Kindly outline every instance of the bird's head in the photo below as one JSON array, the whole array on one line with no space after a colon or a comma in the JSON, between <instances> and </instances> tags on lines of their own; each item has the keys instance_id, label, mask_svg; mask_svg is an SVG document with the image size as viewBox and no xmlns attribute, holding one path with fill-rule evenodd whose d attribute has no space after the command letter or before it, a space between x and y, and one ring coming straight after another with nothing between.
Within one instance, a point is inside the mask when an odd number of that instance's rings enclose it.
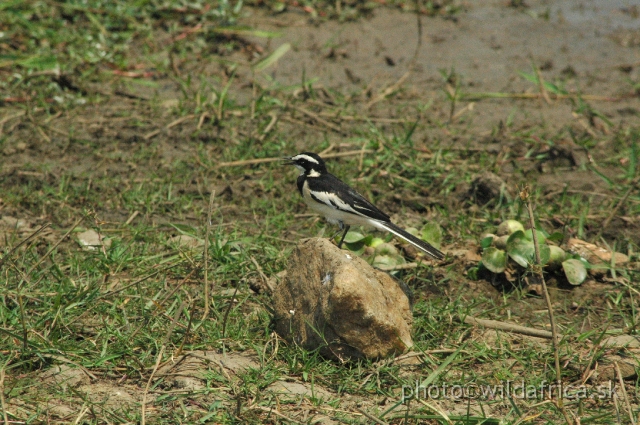
<instances>
[{"instance_id":1,"label":"bird's head","mask_svg":"<svg viewBox=\"0 0 640 425\"><path fill-rule=\"evenodd\" d=\"M304 152L294 156L285 158L284 159L299 169L301 173L309 177L317 177L327 172L324 160L317 154L308 152Z\"/></svg>"}]
</instances>

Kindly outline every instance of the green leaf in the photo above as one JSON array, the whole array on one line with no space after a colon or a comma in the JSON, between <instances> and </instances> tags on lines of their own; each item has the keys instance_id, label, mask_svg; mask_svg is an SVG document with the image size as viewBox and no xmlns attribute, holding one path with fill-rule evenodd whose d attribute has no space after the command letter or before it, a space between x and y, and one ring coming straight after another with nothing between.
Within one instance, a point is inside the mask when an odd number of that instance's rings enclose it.
<instances>
[{"instance_id":1,"label":"green leaf","mask_svg":"<svg viewBox=\"0 0 640 425\"><path fill-rule=\"evenodd\" d=\"M376 255L383 255L398 256L398 252L395 246L390 243L383 243L376 246L375 251Z\"/></svg>"},{"instance_id":2,"label":"green leaf","mask_svg":"<svg viewBox=\"0 0 640 425\"><path fill-rule=\"evenodd\" d=\"M349 231L346 235L344 241L344 242L349 243L353 243L362 241L366 238L365 237L364 235L358 232L353 231Z\"/></svg>"},{"instance_id":3,"label":"green leaf","mask_svg":"<svg viewBox=\"0 0 640 425\"><path fill-rule=\"evenodd\" d=\"M388 255L376 255L373 261L373 267L378 267L380 266L390 268L403 263L401 257Z\"/></svg>"},{"instance_id":4,"label":"green leaf","mask_svg":"<svg viewBox=\"0 0 640 425\"><path fill-rule=\"evenodd\" d=\"M567 259L567 255L565 251L561 248L557 246L553 245L549 245L550 255L548 266L550 270L555 270L559 269L563 262Z\"/></svg>"},{"instance_id":5,"label":"green leaf","mask_svg":"<svg viewBox=\"0 0 640 425\"><path fill-rule=\"evenodd\" d=\"M579 260L575 259L570 259L563 262L562 266L568 281L572 285L576 286L582 284L586 278L587 274L586 268L583 262Z\"/></svg>"},{"instance_id":6,"label":"green leaf","mask_svg":"<svg viewBox=\"0 0 640 425\"><path fill-rule=\"evenodd\" d=\"M370 247L375 248L379 245L386 242L385 241L385 240L381 238L375 237L371 239L371 240L368 244Z\"/></svg>"},{"instance_id":7,"label":"green leaf","mask_svg":"<svg viewBox=\"0 0 640 425\"><path fill-rule=\"evenodd\" d=\"M484 249L489 248L493 242L493 236L488 236L481 240L481 247Z\"/></svg>"},{"instance_id":8,"label":"green leaf","mask_svg":"<svg viewBox=\"0 0 640 425\"><path fill-rule=\"evenodd\" d=\"M507 252L512 259L522 267L526 268L531 264L536 264L534 244L525 237L525 232L517 231L511 235L507 241ZM540 256L542 265L546 264L549 260L550 256L550 250L549 246L543 243L544 244L539 244Z\"/></svg>"},{"instance_id":9,"label":"green leaf","mask_svg":"<svg viewBox=\"0 0 640 425\"><path fill-rule=\"evenodd\" d=\"M564 234L561 232L556 231L547 237L547 241L556 242L556 243L560 243L562 242L564 238Z\"/></svg>"},{"instance_id":10,"label":"green leaf","mask_svg":"<svg viewBox=\"0 0 640 425\"><path fill-rule=\"evenodd\" d=\"M440 226L435 221L426 223L421 232L423 240L428 242L432 245L437 248L441 248L442 236L442 231Z\"/></svg>"},{"instance_id":11,"label":"green leaf","mask_svg":"<svg viewBox=\"0 0 640 425\"><path fill-rule=\"evenodd\" d=\"M254 71L261 71L269 67L274 64L283 56L290 50L291 46L289 43L284 43L263 60L257 63L252 67Z\"/></svg>"},{"instance_id":12,"label":"green leaf","mask_svg":"<svg viewBox=\"0 0 640 425\"><path fill-rule=\"evenodd\" d=\"M32 69L44 70L48 70L55 69L59 67L56 56L51 55L47 55L45 56L33 56L23 59L15 61L17 64L25 68Z\"/></svg>"},{"instance_id":13,"label":"green leaf","mask_svg":"<svg viewBox=\"0 0 640 425\"><path fill-rule=\"evenodd\" d=\"M467 272L467 277L471 280L476 281L480 278L478 278L478 274L480 269L479 267L471 267Z\"/></svg>"},{"instance_id":14,"label":"green leaf","mask_svg":"<svg viewBox=\"0 0 640 425\"><path fill-rule=\"evenodd\" d=\"M218 34L222 34L244 36L251 36L263 38L275 38L283 36L281 32L267 31L254 29L247 27L218 27L211 30L211 31Z\"/></svg>"},{"instance_id":15,"label":"green leaf","mask_svg":"<svg viewBox=\"0 0 640 425\"><path fill-rule=\"evenodd\" d=\"M482 262L487 269L494 273L501 273L505 270L507 262L507 256L505 251L498 249L494 247L489 247L484 250L482 256Z\"/></svg>"},{"instance_id":16,"label":"green leaf","mask_svg":"<svg viewBox=\"0 0 640 425\"><path fill-rule=\"evenodd\" d=\"M538 241L539 245L545 243L547 239L547 235L543 232L539 230L536 230L536 234ZM527 229L524 233L526 239L533 242L533 238L532 231L531 229Z\"/></svg>"},{"instance_id":17,"label":"green leaf","mask_svg":"<svg viewBox=\"0 0 640 425\"><path fill-rule=\"evenodd\" d=\"M353 243L345 243L345 247L350 251L355 254L355 255L360 256L365 252L366 246L363 242L357 242Z\"/></svg>"}]
</instances>

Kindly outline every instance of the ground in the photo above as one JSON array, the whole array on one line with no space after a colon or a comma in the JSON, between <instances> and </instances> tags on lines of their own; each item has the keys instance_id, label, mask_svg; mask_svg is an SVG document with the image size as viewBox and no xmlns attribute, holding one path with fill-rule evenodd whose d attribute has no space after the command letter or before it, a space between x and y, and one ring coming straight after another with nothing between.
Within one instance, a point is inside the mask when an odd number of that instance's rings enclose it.
<instances>
[{"instance_id":1,"label":"ground","mask_svg":"<svg viewBox=\"0 0 640 425\"><path fill-rule=\"evenodd\" d=\"M97 0L88 2L10 2L0 6L0 362L1 404L5 423L480 423L563 423L636 423L639 406L637 330L638 323L640 214L638 168L640 129L640 23L638 6L629 1L539 1L331 2L167 3L138 5ZM438 223L446 259L394 272L413 291L414 343L410 353L395 359L338 363L284 342L273 332L270 290L298 240L336 231L306 209L295 188L296 171L277 160L302 151L324 152L330 171L359 189L402 226L421 229L425 222ZM493 275L480 267L482 237L507 218L529 223L526 204L518 195L527 186L539 229L626 254L628 262L609 261L605 273L591 273L583 284L573 287L562 274L547 274L553 312L562 338L556 349L549 340L464 323L467 315L550 331L548 308L535 276ZM555 379L555 352L568 393L561 406L549 386ZM454 393L494 388L497 394ZM405 249L408 263L416 253Z\"/></svg>"}]
</instances>

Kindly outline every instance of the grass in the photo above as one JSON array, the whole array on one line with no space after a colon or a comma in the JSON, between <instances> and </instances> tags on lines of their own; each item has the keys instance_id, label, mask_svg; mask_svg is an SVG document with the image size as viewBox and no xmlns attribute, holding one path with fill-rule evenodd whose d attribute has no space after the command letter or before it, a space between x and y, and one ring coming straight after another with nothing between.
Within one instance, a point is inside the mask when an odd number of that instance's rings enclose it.
<instances>
[{"instance_id":1,"label":"grass","mask_svg":"<svg viewBox=\"0 0 640 425\"><path fill-rule=\"evenodd\" d=\"M284 156L302 149L320 151L333 146L332 129L294 108L303 107L341 128L340 145L333 150L370 149L376 153L331 160L330 168L409 226L430 218L443 226L447 251L474 249L481 235L506 218L527 220L526 208L514 196L488 206L475 206L465 194L476 173L487 169L500 174L505 163L513 166L512 180L532 181L535 167L552 159L549 147L569 137L588 151L598 149L591 134L507 125L501 137L505 145L525 145L525 154L488 152L472 144L462 149L429 131L434 128L462 136L473 124L465 115L450 123L458 96L448 97L444 81L442 97L427 105L399 96L388 101L403 122L381 122L360 108L367 101L305 83L295 87L242 87L233 71L197 73L201 65L228 61L228 53L244 48L242 36L215 31L219 28L235 28L240 3L194 4L187 9L174 2L163 8L147 2L134 7L124 2L63 3L14 1L0 7L1 121L0 147L19 166L2 165L2 216L24 220L23 226L4 220L0 232L0 364L4 422L35 423L51 420L85 423L142 422L141 405L145 404L145 420L156 423L308 423L328 417L340 423L371 423L358 409L389 423L443 423L442 408L453 423L483 423L561 422L563 417L553 403L509 397L487 397L476 400L413 400L399 404L402 388L429 380L433 385L496 385L506 381L540 387L554 380L551 345L512 335L468 327L459 319L467 314L546 328L545 303L519 287L502 293L483 280L469 280L470 261L455 257L438 266L404 271L401 278L414 290L414 338L419 361L409 365L389 360L338 364L284 342L271 332L271 296L254 290L262 279L282 271L296 240L321 233L327 224L308 214L294 187L295 172L271 163L239 167L218 167L219 162ZM611 148L582 170L610 192L594 196L594 190L566 189L551 197L540 188L532 193L539 222L547 230L571 230L584 239L596 238L634 256L632 264L615 267L616 279L571 291L551 281L555 313L562 333L576 337L560 343L563 380L578 384L587 365L604 361L611 353L596 344L612 332L637 334L637 240L621 232L600 232L600 226L637 178L638 128L622 126L606 136ZM223 369L203 363L202 387L191 391L175 386L169 376L154 374L156 362L197 350L240 354L257 359L250 368ZM624 403L595 397L569 400L566 409L586 423L627 422ZM203 317L203 248L180 245L173 238L185 234L204 241L210 191L216 190L208 260L208 279L212 285L209 316ZM314 2L307 4L326 18L345 19L360 16L367 5ZM90 228L112 243L108 248L81 250L76 237ZM46 377L46 372L62 366L84 371L79 385ZM270 385L289 381L301 384L311 392L305 397L277 394ZM632 190L614 218L639 216L640 196ZM178 101L169 104L146 90L175 81ZM582 100L575 105L577 113L598 117L597 107ZM638 382L625 382L632 405L637 406ZM157 37L187 35L167 48ZM117 388L129 396L115 401L105 396ZM362 119L350 121L328 118L337 112ZM29 235L45 224L51 226L18 247ZM184 31L200 24L210 30L191 34ZM239 93L252 99L247 105L237 101ZM279 124L264 133L275 114ZM167 129L169 123L193 116Z\"/></svg>"}]
</instances>

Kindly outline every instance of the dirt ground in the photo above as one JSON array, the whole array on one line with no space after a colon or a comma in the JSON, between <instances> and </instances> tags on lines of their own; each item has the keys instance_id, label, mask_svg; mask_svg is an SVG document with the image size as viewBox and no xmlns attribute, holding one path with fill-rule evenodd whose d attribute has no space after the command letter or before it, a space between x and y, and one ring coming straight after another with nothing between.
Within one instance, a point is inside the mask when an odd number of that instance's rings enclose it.
<instances>
[{"instance_id":1,"label":"dirt ground","mask_svg":"<svg viewBox=\"0 0 640 425\"><path fill-rule=\"evenodd\" d=\"M65 179L95 186L98 181L118 174L135 183L144 182L150 170L172 172L172 165L177 161L208 166L212 176L196 174L171 189L178 193L208 194L206 186L233 193L233 204L225 212L228 218L239 212L249 196L280 196L289 189L265 189L249 184L255 175L240 176L216 167L235 158L226 156L225 146L237 145L239 136L255 135L257 142L248 149L264 150L275 156L296 153L279 151L278 139L294 140L299 151L322 140L334 145L359 144L367 137L367 119L381 124L390 133L418 118L423 123L412 136L415 143L430 153L442 149L495 154L500 176L513 191L526 178L551 198L566 190L581 193L593 203L613 202L606 178L595 178L590 166L609 179L618 178L620 168L599 162L604 158L628 161L615 134L622 129L640 129L640 23L638 5L622 0L576 0L512 2L495 0L462 3L462 12L449 16L421 17L399 10L381 7L354 22L316 21L300 8L276 14L260 9L244 8L239 24L282 34L272 40L249 35L240 37L243 46L220 54L213 47L175 64L175 72L181 75L207 75L221 85L229 83L228 97L237 105L250 105L255 99L255 85L281 90L307 82L322 98L303 107L286 103L306 96L303 89L291 89L269 116L276 121L269 138L261 138L271 118L231 117L240 123L234 127L206 127L215 117L190 115L177 121L172 112L183 89L168 75L154 75L155 88L120 79L79 88L93 94L101 94L109 100L61 113L45 122L43 117L26 117L10 103L0 104L0 131L6 136L0 155L0 189L22 185L37 192L44 182L64 184ZM64 382L106 407L140 403L145 382L115 387L91 378L91 372L63 367L42 373L43 385ZM82 205L52 203L35 212L27 205L4 203L0 192L0 215L24 218L30 230L50 220L56 228L70 227ZM640 220L622 207L603 234L605 240L640 244ZM225 374L258 362L251 356L229 365L209 352L193 352L186 363L198 369L198 361ZM178 222L200 226L192 212L154 211L140 215L152 225ZM582 109L574 96L545 96L539 85L524 78L520 73L536 75L547 83L561 82L567 93L583 95L589 104ZM276 63L259 72L246 65L260 55L288 44L289 48ZM199 390L204 384L183 371L180 380L166 385L165 391ZM96 213L107 222L125 222L132 212L105 205ZM572 292L571 304L610 290L591 283ZM294 398L311 390L294 379L276 390ZM516 316L534 315L545 306L541 300L520 302ZM498 300L502 295L487 282L463 283L465 290L491 293ZM61 417L78 414L62 400L53 400L50 415ZM170 37L158 29L157 57L169 57L170 51L160 48ZM348 101L349 110L336 113L337 96ZM592 139L588 153L571 140ZM535 160L536 155L554 150L550 160L543 163ZM555 288L553 298L562 300L567 293ZM446 97L457 91L465 94L454 102ZM487 336L474 333L470 338L484 342ZM469 189L463 186L449 196L455 197ZM393 198L380 201L393 210ZM467 406L457 406L451 410L463 414ZM545 138L557 142L553 148L544 143ZM332 423L328 417L319 416L320 423ZM432 203L454 202L434 197ZM157 372L170 376L170 366ZM547 317L536 316L542 327ZM347 400L355 406L361 401Z\"/></svg>"}]
</instances>

